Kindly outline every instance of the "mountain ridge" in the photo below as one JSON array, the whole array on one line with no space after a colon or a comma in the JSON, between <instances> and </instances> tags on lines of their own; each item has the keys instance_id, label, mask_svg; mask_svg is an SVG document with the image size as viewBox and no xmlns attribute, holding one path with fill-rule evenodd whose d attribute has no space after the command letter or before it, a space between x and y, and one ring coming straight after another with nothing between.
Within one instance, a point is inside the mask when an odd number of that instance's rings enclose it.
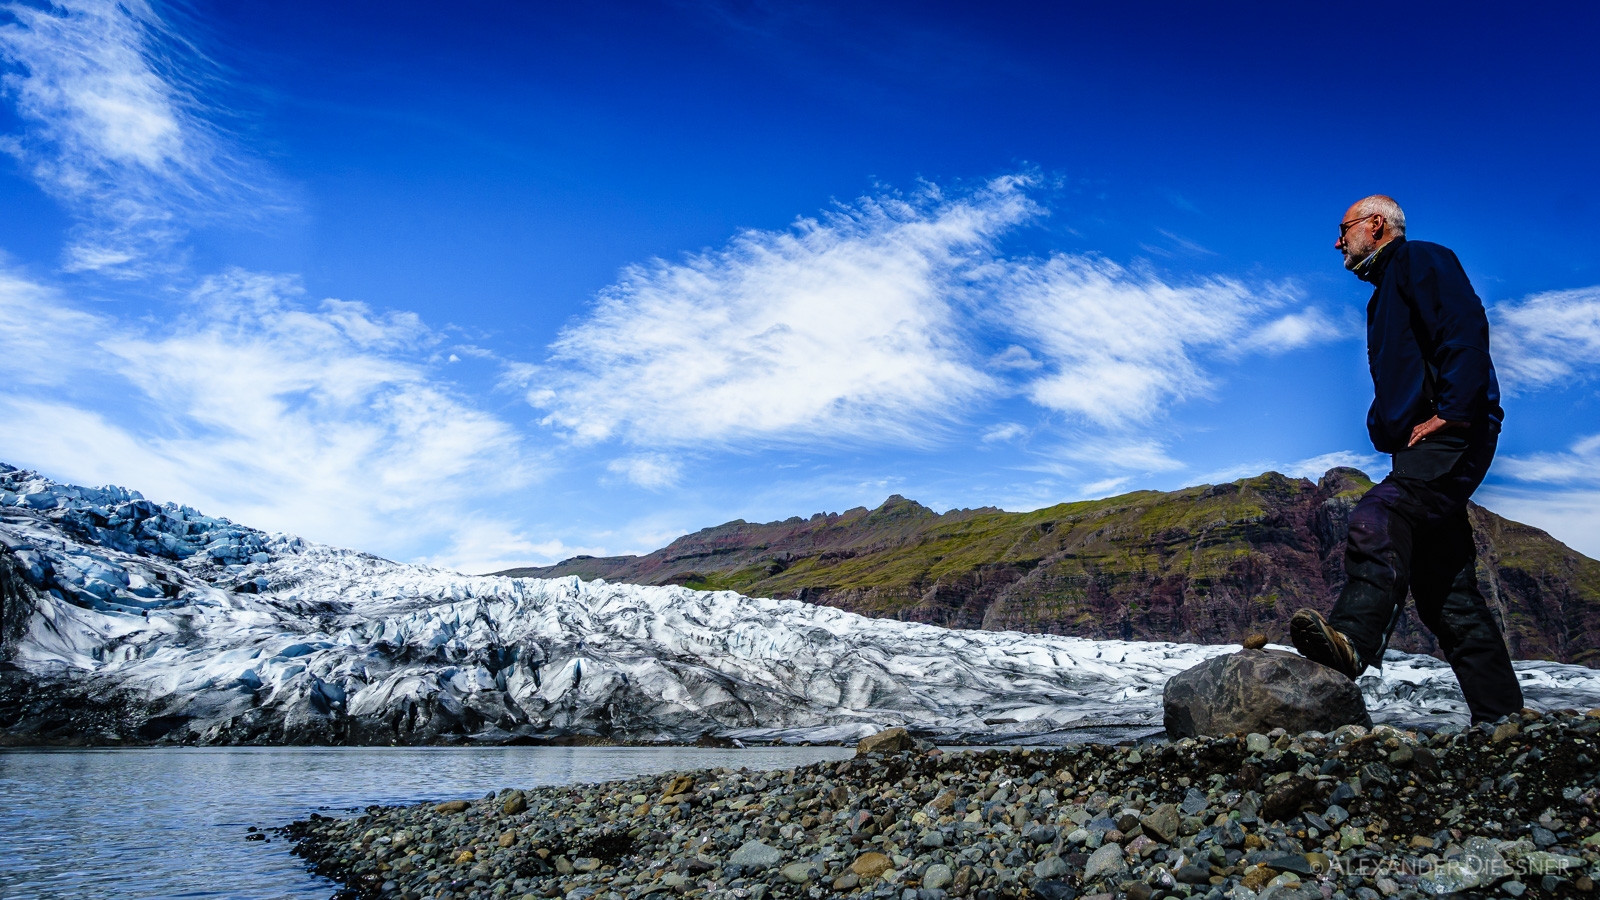
<instances>
[{"instance_id":1,"label":"mountain ridge","mask_svg":"<svg viewBox=\"0 0 1600 900\"><path fill-rule=\"evenodd\" d=\"M856 613L959 628L1030 631L1094 638L1234 643L1253 630L1285 642L1289 615L1301 605L1328 610L1343 583L1342 557L1349 510L1373 482L1358 469L1333 468L1316 482L1270 472L1251 478L1166 492L1147 490L1016 514L991 507L936 512L896 493L880 506L760 523L737 520L682 536L657 551L639 556L575 557L550 566L512 568L494 574L525 577L577 576L652 585L678 585L825 604ZM1514 657L1600 665L1600 565L1545 533L1472 504L1470 512L1478 542L1480 586L1506 632ZM1409 605L1391 643L1395 649L1436 655L1438 646Z\"/></svg>"}]
</instances>

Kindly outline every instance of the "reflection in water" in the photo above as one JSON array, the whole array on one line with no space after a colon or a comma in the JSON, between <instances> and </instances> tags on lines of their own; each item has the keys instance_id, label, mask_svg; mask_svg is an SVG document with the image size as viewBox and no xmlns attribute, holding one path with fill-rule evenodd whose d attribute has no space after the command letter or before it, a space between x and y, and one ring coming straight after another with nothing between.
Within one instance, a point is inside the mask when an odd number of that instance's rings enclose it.
<instances>
[{"instance_id":1,"label":"reflection in water","mask_svg":"<svg viewBox=\"0 0 1600 900\"><path fill-rule=\"evenodd\" d=\"M778 747L735 750L691 748L234 748L58 751L0 751L0 897L11 899L75 897L138 898L214 897L327 899L335 884L307 872L284 841L245 842L247 827L278 827L318 809L332 815L373 804L388 805L477 796L505 787L529 787L610 780L666 771L722 766L770 769L850 756L851 749L837 747Z\"/></svg>"}]
</instances>

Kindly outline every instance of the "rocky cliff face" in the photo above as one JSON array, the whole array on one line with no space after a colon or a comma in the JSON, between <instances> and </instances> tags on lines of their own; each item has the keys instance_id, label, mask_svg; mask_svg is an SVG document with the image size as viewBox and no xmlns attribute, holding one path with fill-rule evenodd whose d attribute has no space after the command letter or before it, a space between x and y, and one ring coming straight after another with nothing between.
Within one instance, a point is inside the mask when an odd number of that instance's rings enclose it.
<instances>
[{"instance_id":1,"label":"rocky cliff face","mask_svg":"<svg viewBox=\"0 0 1600 900\"><path fill-rule=\"evenodd\" d=\"M1342 561L1348 512L1372 482L1357 469L1332 469L1317 483L1270 473L1249 479L1164 493L1148 491L1017 514L989 508L938 513L896 495L875 510L858 509L764 524L737 521L690 534L645 557L576 558L551 566L502 573L538 577L569 575L645 584L736 590L747 595L799 599L868 615L957 627L1023 631L1101 638L1227 643L1255 630L1286 643L1288 618L1302 605L1329 610L1343 583ZM1474 506L1471 513L1479 547L1479 583L1505 628L1514 657L1600 665L1600 565L1540 531ZM1409 608L1390 645L1396 649L1433 654L1438 645Z\"/></svg>"}]
</instances>

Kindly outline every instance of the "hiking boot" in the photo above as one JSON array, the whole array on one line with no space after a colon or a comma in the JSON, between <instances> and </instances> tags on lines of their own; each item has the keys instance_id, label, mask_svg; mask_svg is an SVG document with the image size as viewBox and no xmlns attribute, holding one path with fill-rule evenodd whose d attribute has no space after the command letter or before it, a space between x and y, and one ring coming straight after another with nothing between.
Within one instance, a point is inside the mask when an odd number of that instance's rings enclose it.
<instances>
[{"instance_id":1,"label":"hiking boot","mask_svg":"<svg viewBox=\"0 0 1600 900\"><path fill-rule=\"evenodd\" d=\"M1290 625L1292 643L1303 657L1334 669L1345 675L1353 681L1365 670L1366 666L1345 635L1330 627L1322 615L1311 609L1300 609L1293 614Z\"/></svg>"}]
</instances>

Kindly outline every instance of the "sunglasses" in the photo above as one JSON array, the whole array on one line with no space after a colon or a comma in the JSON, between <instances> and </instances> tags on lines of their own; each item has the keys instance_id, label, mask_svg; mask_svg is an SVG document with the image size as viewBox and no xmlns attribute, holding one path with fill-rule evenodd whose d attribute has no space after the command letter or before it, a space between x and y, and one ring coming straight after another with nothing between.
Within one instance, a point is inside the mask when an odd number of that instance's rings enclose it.
<instances>
[{"instance_id":1,"label":"sunglasses","mask_svg":"<svg viewBox=\"0 0 1600 900\"><path fill-rule=\"evenodd\" d=\"M1349 229L1355 225L1368 219L1380 216L1382 214L1370 214L1340 224L1340 238L1343 239Z\"/></svg>"}]
</instances>

